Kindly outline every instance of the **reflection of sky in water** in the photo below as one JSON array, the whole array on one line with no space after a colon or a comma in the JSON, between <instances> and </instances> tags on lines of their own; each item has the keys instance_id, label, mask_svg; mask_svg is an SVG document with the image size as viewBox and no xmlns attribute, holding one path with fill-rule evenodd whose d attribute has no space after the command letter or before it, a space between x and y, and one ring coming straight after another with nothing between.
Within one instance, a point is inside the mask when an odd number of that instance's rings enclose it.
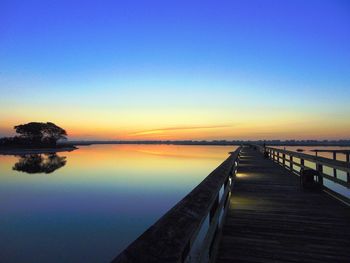
<instances>
[{"instance_id":1,"label":"reflection of sky in water","mask_svg":"<svg viewBox=\"0 0 350 263\"><path fill-rule=\"evenodd\" d=\"M156 145L95 145L81 148L70 153L58 153L59 156L66 156L66 165L50 174L29 174L12 170L19 157L11 156L0 156L0 256L2 262L108 262L183 197L228 156L227 152L233 150L233 147L213 146L178 146Z\"/></svg>"},{"instance_id":2,"label":"reflection of sky in water","mask_svg":"<svg viewBox=\"0 0 350 263\"><path fill-rule=\"evenodd\" d=\"M305 150L301 153L312 155L315 156L315 154L312 150L316 149L321 150L350 150L350 147L345 147L323 146L274 146L274 148L287 149L285 150L296 151L297 149L301 149ZM330 189L350 199L350 189L341 185L337 184L330 180L324 179L324 185ZM337 170L337 178L341 180L345 181L347 180L347 176L346 172ZM328 159L333 159L333 154L328 152L319 152L317 155L321 157L330 158ZM323 172L328 175L333 176L333 168L328 167L323 165ZM346 155L342 153L336 153L337 160L342 161L346 161ZM316 169L316 164L308 161L305 161L305 166L310 167L308 168ZM300 164L300 160L298 158L294 158L293 161ZM299 170L299 167L294 166L294 170L295 169Z\"/></svg>"}]
</instances>

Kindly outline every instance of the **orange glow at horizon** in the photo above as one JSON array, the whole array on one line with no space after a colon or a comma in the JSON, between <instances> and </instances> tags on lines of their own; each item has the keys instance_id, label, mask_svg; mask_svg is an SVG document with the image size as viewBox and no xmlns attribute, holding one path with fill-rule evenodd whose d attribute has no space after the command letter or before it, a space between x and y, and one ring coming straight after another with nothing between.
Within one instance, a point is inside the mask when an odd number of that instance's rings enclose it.
<instances>
[{"instance_id":1,"label":"orange glow at horizon","mask_svg":"<svg viewBox=\"0 0 350 263\"><path fill-rule=\"evenodd\" d=\"M72 109L63 109L61 113L48 114L44 112L33 111L11 115L1 119L0 128L0 137L14 135L13 126L32 121L51 121L64 128L68 133L69 140L209 140L282 139L350 139L350 121L346 118L329 115L327 120L318 113L291 112L275 111L261 112L260 109L241 111L234 111L224 114L218 110L208 110L200 113L196 110L179 110L164 112L159 112L151 110L114 113L99 110L86 112L82 110L70 111Z\"/></svg>"}]
</instances>

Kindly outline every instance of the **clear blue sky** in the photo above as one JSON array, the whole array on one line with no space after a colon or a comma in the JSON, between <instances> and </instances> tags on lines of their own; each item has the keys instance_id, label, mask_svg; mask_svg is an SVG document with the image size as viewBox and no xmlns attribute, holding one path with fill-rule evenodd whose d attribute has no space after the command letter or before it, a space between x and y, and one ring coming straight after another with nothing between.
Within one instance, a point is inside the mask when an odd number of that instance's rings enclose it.
<instances>
[{"instance_id":1,"label":"clear blue sky","mask_svg":"<svg viewBox=\"0 0 350 263\"><path fill-rule=\"evenodd\" d=\"M31 1L1 0L0 8L0 135L9 135L11 126L20 122L31 121L53 121L66 128L73 138L152 138L214 138L350 138L350 1L297 1L257 1L102 1Z\"/></svg>"}]
</instances>

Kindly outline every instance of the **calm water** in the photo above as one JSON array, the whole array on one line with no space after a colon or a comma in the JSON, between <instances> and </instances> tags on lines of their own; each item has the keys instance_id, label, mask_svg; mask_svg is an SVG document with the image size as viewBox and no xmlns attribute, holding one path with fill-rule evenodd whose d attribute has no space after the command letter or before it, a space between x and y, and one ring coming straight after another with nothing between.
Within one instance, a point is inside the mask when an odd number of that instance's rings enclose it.
<instances>
[{"instance_id":1,"label":"calm water","mask_svg":"<svg viewBox=\"0 0 350 263\"><path fill-rule=\"evenodd\" d=\"M81 147L76 151L51 155L37 155L22 157L0 155L0 263L25 262L100 262L108 262L188 193L228 156L228 152L236 148L223 146L178 146L156 145L98 145Z\"/></svg>"}]
</instances>

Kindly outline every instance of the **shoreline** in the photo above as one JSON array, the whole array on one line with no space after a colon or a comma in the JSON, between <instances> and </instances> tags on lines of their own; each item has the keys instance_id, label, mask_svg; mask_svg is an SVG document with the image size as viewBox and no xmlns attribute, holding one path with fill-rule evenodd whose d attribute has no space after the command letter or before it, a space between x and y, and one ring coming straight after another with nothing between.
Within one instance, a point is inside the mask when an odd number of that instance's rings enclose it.
<instances>
[{"instance_id":1,"label":"shoreline","mask_svg":"<svg viewBox=\"0 0 350 263\"><path fill-rule=\"evenodd\" d=\"M73 141L60 144L63 146L78 146L101 145L120 145L118 144L125 145L129 144L144 145L185 145L189 146L193 145L202 146L238 146L246 144L254 144L263 145L263 142L259 141ZM297 142L287 142L283 141L279 142L272 142L267 141L266 146L274 147L275 146L293 146L308 147L306 146L314 147L318 146L331 147L350 147L350 141L342 142L336 142L338 141L330 142L301 142L303 141Z\"/></svg>"},{"instance_id":2,"label":"shoreline","mask_svg":"<svg viewBox=\"0 0 350 263\"><path fill-rule=\"evenodd\" d=\"M45 154L61 152L70 152L75 150L79 148L78 147L72 146L64 146L66 147L52 148L0 148L0 155L17 155L36 154Z\"/></svg>"}]
</instances>

